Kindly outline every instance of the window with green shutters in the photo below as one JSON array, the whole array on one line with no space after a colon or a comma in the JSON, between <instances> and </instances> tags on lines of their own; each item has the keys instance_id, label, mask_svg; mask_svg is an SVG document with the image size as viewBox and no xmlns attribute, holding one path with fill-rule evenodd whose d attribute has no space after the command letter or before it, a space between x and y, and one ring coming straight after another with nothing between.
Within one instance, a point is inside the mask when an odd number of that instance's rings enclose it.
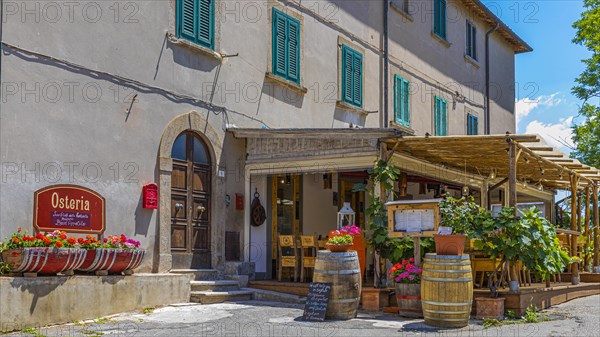
<instances>
[{"instance_id":1,"label":"window with green shutters","mask_svg":"<svg viewBox=\"0 0 600 337\"><path fill-rule=\"evenodd\" d=\"M477 59L476 36L477 32L476 28L472 23L467 20L466 23L466 55L467 55L475 60L477 60Z\"/></svg>"},{"instance_id":2,"label":"window with green shutters","mask_svg":"<svg viewBox=\"0 0 600 337\"><path fill-rule=\"evenodd\" d=\"M434 136L447 136L447 122L448 118L447 113L447 101L439 97L435 96L434 103Z\"/></svg>"},{"instance_id":3,"label":"window with green shutters","mask_svg":"<svg viewBox=\"0 0 600 337\"><path fill-rule=\"evenodd\" d=\"M358 107L362 107L362 79L363 57L361 53L345 45L342 45L342 101Z\"/></svg>"},{"instance_id":4,"label":"window with green shutters","mask_svg":"<svg viewBox=\"0 0 600 337\"><path fill-rule=\"evenodd\" d=\"M475 116L469 113L467 115L467 135L477 135L478 133L478 117Z\"/></svg>"},{"instance_id":5,"label":"window with green shutters","mask_svg":"<svg viewBox=\"0 0 600 337\"><path fill-rule=\"evenodd\" d=\"M433 0L434 4L434 33L443 38L446 39L446 0Z\"/></svg>"},{"instance_id":6,"label":"window with green shutters","mask_svg":"<svg viewBox=\"0 0 600 337\"><path fill-rule=\"evenodd\" d=\"M177 36L185 39L207 48L214 49L214 0L177 0L176 4L177 8L176 13Z\"/></svg>"},{"instance_id":7,"label":"window with green shutters","mask_svg":"<svg viewBox=\"0 0 600 337\"><path fill-rule=\"evenodd\" d=\"M403 126L410 127L410 96L409 98L410 88L409 81L397 75L394 78L394 118L395 122Z\"/></svg>"},{"instance_id":8,"label":"window with green shutters","mask_svg":"<svg viewBox=\"0 0 600 337\"><path fill-rule=\"evenodd\" d=\"M300 83L300 22L279 10L273 7L272 24L273 22L272 33L272 72L277 75L285 79L296 83Z\"/></svg>"}]
</instances>

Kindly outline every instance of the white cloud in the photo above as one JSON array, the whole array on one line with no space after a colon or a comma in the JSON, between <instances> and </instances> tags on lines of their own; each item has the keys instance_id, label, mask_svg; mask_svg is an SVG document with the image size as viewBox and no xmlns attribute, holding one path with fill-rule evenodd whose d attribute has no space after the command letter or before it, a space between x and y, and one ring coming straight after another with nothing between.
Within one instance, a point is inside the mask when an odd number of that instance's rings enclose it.
<instances>
[{"instance_id":1,"label":"white cloud","mask_svg":"<svg viewBox=\"0 0 600 337\"><path fill-rule=\"evenodd\" d=\"M546 124L537 120L531 121L526 127L525 134L539 134L545 139L548 145L556 148L564 152L568 153L573 145L572 136L572 131L571 127L573 124L573 116L566 118L561 118L558 123L554 124L550 123Z\"/></svg>"},{"instance_id":2,"label":"white cloud","mask_svg":"<svg viewBox=\"0 0 600 337\"><path fill-rule=\"evenodd\" d=\"M520 121L525 117L528 116L531 111L539 107L551 107L559 104L562 102L562 98L556 97L561 92L557 92L550 95L541 95L534 99L526 98L521 99L515 101L516 121L518 127Z\"/></svg>"}]
</instances>

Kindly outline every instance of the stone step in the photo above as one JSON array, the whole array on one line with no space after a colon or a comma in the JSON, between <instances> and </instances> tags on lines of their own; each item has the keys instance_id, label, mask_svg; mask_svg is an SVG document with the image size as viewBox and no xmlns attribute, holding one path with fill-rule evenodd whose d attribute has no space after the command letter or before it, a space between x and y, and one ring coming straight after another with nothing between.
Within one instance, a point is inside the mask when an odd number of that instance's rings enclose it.
<instances>
[{"instance_id":1,"label":"stone step","mask_svg":"<svg viewBox=\"0 0 600 337\"><path fill-rule=\"evenodd\" d=\"M219 278L219 274L218 270L212 269L174 269L170 271L172 272L170 273L182 274L189 274L193 275L193 280L199 281L204 280L216 280Z\"/></svg>"},{"instance_id":2,"label":"stone step","mask_svg":"<svg viewBox=\"0 0 600 337\"><path fill-rule=\"evenodd\" d=\"M218 292L238 290L240 289L239 281L229 280L215 280L213 281L191 281L191 291L209 291Z\"/></svg>"},{"instance_id":3,"label":"stone step","mask_svg":"<svg viewBox=\"0 0 600 337\"><path fill-rule=\"evenodd\" d=\"M208 291L191 291L190 301L192 302L204 304L210 304L228 302L245 301L253 299L253 291L249 290L233 290L231 291L216 292Z\"/></svg>"},{"instance_id":4,"label":"stone step","mask_svg":"<svg viewBox=\"0 0 600 337\"><path fill-rule=\"evenodd\" d=\"M282 303L296 304L303 305L306 301L306 297L290 294L273 291L268 290L258 289L253 288L250 290L254 291L254 295L253 299L259 301L273 302ZM243 291L247 289L242 288Z\"/></svg>"}]
</instances>

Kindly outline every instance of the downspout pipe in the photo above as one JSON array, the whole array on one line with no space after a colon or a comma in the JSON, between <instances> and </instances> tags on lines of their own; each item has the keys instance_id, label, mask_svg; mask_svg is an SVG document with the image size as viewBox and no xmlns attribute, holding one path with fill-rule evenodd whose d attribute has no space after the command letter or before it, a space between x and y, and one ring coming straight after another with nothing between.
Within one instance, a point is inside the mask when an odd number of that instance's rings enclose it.
<instances>
[{"instance_id":1,"label":"downspout pipe","mask_svg":"<svg viewBox=\"0 0 600 337\"><path fill-rule=\"evenodd\" d=\"M500 26L500 22L497 22L494 28L488 31L485 36L485 123L484 134L490 134L491 130L490 115L491 117L490 110L490 66L489 47L489 43L490 35L497 31Z\"/></svg>"},{"instance_id":2,"label":"downspout pipe","mask_svg":"<svg viewBox=\"0 0 600 337\"><path fill-rule=\"evenodd\" d=\"M384 72L383 76L384 86L384 106L383 127L387 128L389 124L389 64L388 41L388 23L389 1L385 0L384 2L383 16L384 14L383 27L383 39L384 49L383 53L384 61Z\"/></svg>"}]
</instances>

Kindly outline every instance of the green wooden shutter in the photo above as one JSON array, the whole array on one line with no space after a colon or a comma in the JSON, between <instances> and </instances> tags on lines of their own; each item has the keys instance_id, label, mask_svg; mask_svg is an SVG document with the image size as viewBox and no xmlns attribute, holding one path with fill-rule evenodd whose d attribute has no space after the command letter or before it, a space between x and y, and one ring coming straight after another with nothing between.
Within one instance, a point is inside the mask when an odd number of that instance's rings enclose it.
<instances>
[{"instance_id":1,"label":"green wooden shutter","mask_svg":"<svg viewBox=\"0 0 600 337\"><path fill-rule=\"evenodd\" d=\"M177 17L178 19L178 29L180 37L183 37L189 40L195 41L196 37L196 29L197 25L196 20L197 17L195 4L196 0L179 0L179 8Z\"/></svg>"},{"instance_id":2,"label":"green wooden shutter","mask_svg":"<svg viewBox=\"0 0 600 337\"><path fill-rule=\"evenodd\" d=\"M476 60L477 58L477 40L476 35L477 37L477 31L475 26L473 25L471 25L471 53L472 53L471 57Z\"/></svg>"},{"instance_id":3,"label":"green wooden shutter","mask_svg":"<svg viewBox=\"0 0 600 337\"><path fill-rule=\"evenodd\" d=\"M400 77L395 75L394 80L394 119L396 123L401 124L402 122L402 113L401 108L402 104L401 99L401 89L402 81Z\"/></svg>"},{"instance_id":4,"label":"green wooden shutter","mask_svg":"<svg viewBox=\"0 0 600 337\"><path fill-rule=\"evenodd\" d=\"M402 85L403 83L402 91L403 101L402 99L403 107L403 118L404 126L410 126L410 86L408 81L404 79L402 79Z\"/></svg>"},{"instance_id":5,"label":"green wooden shutter","mask_svg":"<svg viewBox=\"0 0 600 337\"><path fill-rule=\"evenodd\" d=\"M288 64L286 55L287 43L287 24L285 19L278 10L273 9L272 50L273 73L283 77L287 77L287 64Z\"/></svg>"},{"instance_id":6,"label":"green wooden shutter","mask_svg":"<svg viewBox=\"0 0 600 337\"><path fill-rule=\"evenodd\" d=\"M300 29L299 22L295 20L288 20L288 72L288 76L289 80L299 83L300 59Z\"/></svg>"},{"instance_id":7,"label":"green wooden shutter","mask_svg":"<svg viewBox=\"0 0 600 337\"><path fill-rule=\"evenodd\" d=\"M198 2L197 6L198 30L198 41L202 44L208 47L213 48L213 23L214 19L213 8L213 4L214 0L197 0Z\"/></svg>"},{"instance_id":8,"label":"green wooden shutter","mask_svg":"<svg viewBox=\"0 0 600 337\"><path fill-rule=\"evenodd\" d=\"M353 91L354 101L355 105L362 107L362 56L360 53L354 52L353 59L354 64L353 69Z\"/></svg>"},{"instance_id":9,"label":"green wooden shutter","mask_svg":"<svg viewBox=\"0 0 600 337\"><path fill-rule=\"evenodd\" d=\"M447 134L447 127L448 129L447 122L448 117L447 114L447 104L445 100L441 99L440 98L441 115L441 119L442 123L441 124L441 134L439 135L446 136Z\"/></svg>"},{"instance_id":10,"label":"green wooden shutter","mask_svg":"<svg viewBox=\"0 0 600 337\"><path fill-rule=\"evenodd\" d=\"M434 102L434 135L438 137L440 130L440 102L438 97L435 97Z\"/></svg>"},{"instance_id":11,"label":"green wooden shutter","mask_svg":"<svg viewBox=\"0 0 600 337\"><path fill-rule=\"evenodd\" d=\"M439 0L440 2L440 18L441 36L445 39L446 37L446 1L444 0Z\"/></svg>"},{"instance_id":12,"label":"green wooden shutter","mask_svg":"<svg viewBox=\"0 0 600 337\"><path fill-rule=\"evenodd\" d=\"M470 24L467 20L466 22L466 47L465 51L466 55L471 56L471 29Z\"/></svg>"},{"instance_id":13,"label":"green wooden shutter","mask_svg":"<svg viewBox=\"0 0 600 337\"><path fill-rule=\"evenodd\" d=\"M350 103L353 103L353 90L352 86L353 80L353 56L350 50L344 44L342 47L342 89L343 101Z\"/></svg>"}]
</instances>

